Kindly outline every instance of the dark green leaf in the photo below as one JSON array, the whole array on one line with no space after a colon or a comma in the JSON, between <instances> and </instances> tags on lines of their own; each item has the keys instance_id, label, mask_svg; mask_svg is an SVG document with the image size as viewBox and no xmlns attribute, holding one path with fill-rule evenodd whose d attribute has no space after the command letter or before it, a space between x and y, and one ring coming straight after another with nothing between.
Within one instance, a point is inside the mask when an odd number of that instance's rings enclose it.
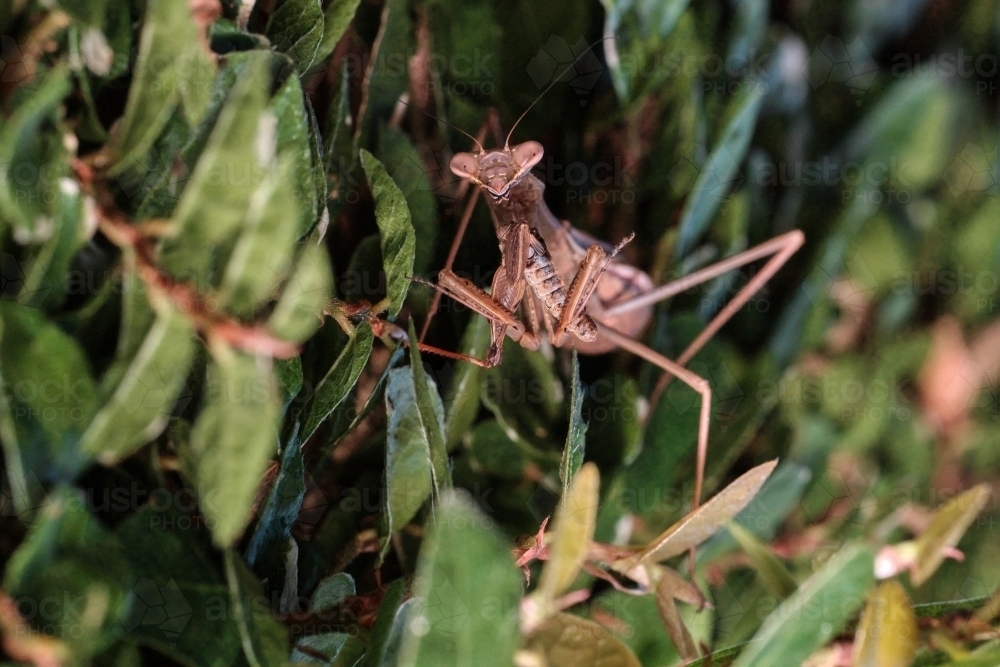
<instances>
[{"instance_id":1,"label":"dark green leaf","mask_svg":"<svg viewBox=\"0 0 1000 667\"><path fill-rule=\"evenodd\" d=\"M443 433L444 412L443 405L435 384L426 376L417 344L412 344L409 348L416 404L421 429L425 435L431 467L433 488L436 497L444 489L450 488L452 483ZM418 340L412 320L409 325L409 340L414 341Z\"/></svg>"},{"instance_id":2,"label":"dark green leaf","mask_svg":"<svg viewBox=\"0 0 1000 667\"><path fill-rule=\"evenodd\" d=\"M59 179L37 177L41 169L52 174L50 162L58 164L56 174L68 174L68 170L62 162L65 158L65 152L60 143L50 135L41 132L43 126L56 120L62 99L70 91L71 83L66 67L59 67L48 72L41 79L37 88L19 104L0 126L0 219L13 224L17 238L21 243L42 241L52 233L52 206L42 204L60 198ZM9 297L8 287L3 294Z\"/></svg>"},{"instance_id":3,"label":"dark green leaf","mask_svg":"<svg viewBox=\"0 0 1000 667\"><path fill-rule=\"evenodd\" d=\"M325 247L318 243L318 234L314 234L304 242L296 260L292 275L285 285L277 304L268 321L268 329L280 338L297 343L303 342L311 336L322 323L322 315L332 296L333 280L329 255Z\"/></svg>"},{"instance_id":4,"label":"dark green leaf","mask_svg":"<svg viewBox=\"0 0 1000 667\"><path fill-rule=\"evenodd\" d=\"M55 635L68 643L74 656L84 660L110 645L122 630L119 620L127 614L132 601L128 594L131 572L120 544L87 510L85 498L75 490L59 488L47 500L35 525L8 563L3 581L3 590L18 600L18 609L38 630ZM35 609L31 614L24 614L27 609Z\"/></svg>"},{"instance_id":5,"label":"dark green leaf","mask_svg":"<svg viewBox=\"0 0 1000 667\"><path fill-rule=\"evenodd\" d=\"M327 57L334 49L353 19L360 0L333 0L325 10L324 31L321 43L316 54L317 61Z\"/></svg>"},{"instance_id":6,"label":"dark green leaf","mask_svg":"<svg viewBox=\"0 0 1000 667\"><path fill-rule=\"evenodd\" d=\"M394 626L394 619L406 592L406 582L401 577L388 586L381 601L369 639L369 648L360 667L379 667L385 654L386 646L391 631Z\"/></svg>"},{"instance_id":7,"label":"dark green leaf","mask_svg":"<svg viewBox=\"0 0 1000 667\"><path fill-rule=\"evenodd\" d=\"M455 450L467 434L478 412L480 403L480 386L483 370L475 364L458 362L454 365L455 372L443 398L445 409L445 435L447 451L451 452ZM470 320L458 349L459 353L476 358L482 358L489 343L489 322L483 317L475 317Z\"/></svg>"},{"instance_id":8,"label":"dark green leaf","mask_svg":"<svg viewBox=\"0 0 1000 667\"><path fill-rule=\"evenodd\" d=\"M734 521L730 521L726 525L727 530L736 540L747 556L752 566L770 594L781 600L786 598L794 592L797 586L787 569L770 548L759 540L755 535Z\"/></svg>"},{"instance_id":9,"label":"dark green leaf","mask_svg":"<svg viewBox=\"0 0 1000 667\"><path fill-rule=\"evenodd\" d=\"M282 573L284 558L284 549L291 534L292 528L301 508L306 489L304 467L300 442L294 436L286 446L282 454L277 477L273 480L269 493L260 510L256 526L245 553L246 563L265 579L275 582Z\"/></svg>"},{"instance_id":10,"label":"dark green leaf","mask_svg":"<svg viewBox=\"0 0 1000 667\"><path fill-rule=\"evenodd\" d=\"M430 495L432 487L432 470L428 437L421 420L414 384L412 367L390 370L386 394L388 416L385 482L386 490L383 510L384 528L381 554L383 558L390 546L389 539L412 519Z\"/></svg>"},{"instance_id":11,"label":"dark green leaf","mask_svg":"<svg viewBox=\"0 0 1000 667\"><path fill-rule=\"evenodd\" d=\"M273 617L270 609L260 604L262 593L259 583L232 550L225 550L224 555L225 572L228 585L233 616L241 637L243 653L248 663L255 667L285 666L288 655L288 640L286 628Z\"/></svg>"},{"instance_id":12,"label":"dark green leaf","mask_svg":"<svg viewBox=\"0 0 1000 667\"><path fill-rule=\"evenodd\" d=\"M324 35L324 15L319 0L284 0L277 5L268 22L265 33L276 49L289 55L295 62L299 73L305 72L313 62Z\"/></svg>"},{"instance_id":13,"label":"dark green leaf","mask_svg":"<svg viewBox=\"0 0 1000 667\"><path fill-rule=\"evenodd\" d=\"M298 225L288 225L295 239L304 235L315 226L326 198L325 185L322 194L318 195L314 169L320 169L319 162L313 155L319 151L315 144L318 138L312 135L310 128L310 117L312 113L298 77L290 75L275 94L269 108L277 117L276 140L278 154L290 160L290 168L282 183L283 189L296 198L301 219ZM290 209L282 217L287 226L289 218L295 219Z\"/></svg>"},{"instance_id":14,"label":"dark green leaf","mask_svg":"<svg viewBox=\"0 0 1000 667\"><path fill-rule=\"evenodd\" d=\"M674 258L679 260L688 254L707 229L721 204L734 186L734 180L747 153L756 125L764 95L763 87L756 87L741 101L739 109L727 126L700 173L688 198L678 226L678 236Z\"/></svg>"},{"instance_id":15,"label":"dark green leaf","mask_svg":"<svg viewBox=\"0 0 1000 667\"><path fill-rule=\"evenodd\" d=\"M583 462L586 439L587 425L582 419L583 391L579 376L579 363L575 349L572 362L573 368L572 386L570 404L569 429L564 447L559 470L560 480L564 489L568 488L571 481Z\"/></svg>"},{"instance_id":16,"label":"dark green leaf","mask_svg":"<svg viewBox=\"0 0 1000 667\"><path fill-rule=\"evenodd\" d=\"M399 189L386 172L381 163L368 152L362 149L360 156L376 205L375 213L381 239L381 247L387 286L388 311L391 318L399 313L408 290L413 272L416 237L406 202Z\"/></svg>"},{"instance_id":17,"label":"dark green leaf","mask_svg":"<svg viewBox=\"0 0 1000 667\"><path fill-rule=\"evenodd\" d=\"M190 517L173 506L155 508L147 506L120 525L116 531L137 578L132 590L135 597L130 614L121 621L131 640L153 648L182 663L208 667L235 663L242 650L242 643L229 600L229 590L213 554L197 537L195 531L175 529L189 524Z\"/></svg>"},{"instance_id":18,"label":"dark green leaf","mask_svg":"<svg viewBox=\"0 0 1000 667\"><path fill-rule=\"evenodd\" d=\"M175 276L183 276L203 290L213 286L218 278L208 272L214 265L221 246L231 244L247 215L250 203L274 157L274 118L265 112L270 62L265 56L253 60L232 90L179 202L174 217L178 232L164 245L161 264Z\"/></svg>"},{"instance_id":19,"label":"dark green leaf","mask_svg":"<svg viewBox=\"0 0 1000 667\"><path fill-rule=\"evenodd\" d=\"M177 103L181 103L190 124L197 123L205 112L215 66L202 47L188 5L170 0L148 0L134 76L124 116L118 127L114 144L118 154L119 166L127 165L137 156L145 153L163 128Z\"/></svg>"},{"instance_id":20,"label":"dark green leaf","mask_svg":"<svg viewBox=\"0 0 1000 667\"><path fill-rule=\"evenodd\" d=\"M363 322L356 329L334 364L316 387L303 431L302 442L308 441L318 427L348 395L356 383L370 356L374 338L371 327L367 322Z\"/></svg>"},{"instance_id":21,"label":"dark green leaf","mask_svg":"<svg viewBox=\"0 0 1000 667\"><path fill-rule=\"evenodd\" d=\"M416 246L414 258L414 273L420 274L426 271L433 257L438 233L438 206L421 154L414 143L400 130L383 125L379 132L379 156L387 171L406 199L416 237Z\"/></svg>"},{"instance_id":22,"label":"dark green leaf","mask_svg":"<svg viewBox=\"0 0 1000 667\"><path fill-rule=\"evenodd\" d=\"M207 519L216 544L223 547L232 544L240 535L248 522L261 477L277 446L276 428L281 402L269 360L259 359L228 348L213 349L213 362L209 364L206 380L205 404L191 432L192 474L197 486L201 508Z\"/></svg>"},{"instance_id":23,"label":"dark green leaf","mask_svg":"<svg viewBox=\"0 0 1000 667\"><path fill-rule=\"evenodd\" d=\"M4 399L13 430L14 441L3 438L4 451L11 470L19 470L26 478L49 479L72 476L84 465L87 456L77 447L77 441L97 407L97 393L87 360L76 342L37 311L8 301L0 301L0 367L2 374Z\"/></svg>"},{"instance_id":24,"label":"dark green leaf","mask_svg":"<svg viewBox=\"0 0 1000 667\"><path fill-rule=\"evenodd\" d=\"M107 464L123 459L159 434L166 425L166 419L185 384L195 349L194 333L186 317L174 311L165 310L159 314L156 321L108 400L94 418L81 439L80 448Z\"/></svg>"}]
</instances>

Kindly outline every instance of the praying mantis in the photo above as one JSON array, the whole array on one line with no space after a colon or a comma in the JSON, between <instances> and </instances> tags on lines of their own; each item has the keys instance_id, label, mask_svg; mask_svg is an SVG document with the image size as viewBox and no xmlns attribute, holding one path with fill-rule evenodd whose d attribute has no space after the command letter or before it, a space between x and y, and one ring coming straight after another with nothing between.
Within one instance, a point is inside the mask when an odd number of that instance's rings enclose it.
<instances>
[{"instance_id":1,"label":"praying mantis","mask_svg":"<svg viewBox=\"0 0 1000 667\"><path fill-rule=\"evenodd\" d=\"M708 448L712 400L710 382L685 367L695 354L769 281L804 243L803 232L793 230L659 287L644 271L618 260L618 253L635 235L630 235L612 247L555 218L543 199L545 184L530 172L545 155L541 144L532 140L510 146L512 131L539 99L535 100L513 126L500 149L488 150L483 147L488 120L475 138L476 152L458 152L450 161L450 170L472 189L444 268L439 272L437 283L427 283L437 290L421 334L421 342L444 294L489 320L492 338L485 359L457 356L487 369L501 363L504 338L508 336L530 350L539 348L543 328L555 347L574 346L580 353L599 354L621 347L665 371L650 399L654 406L670 378L676 377L700 395L693 508L700 506ZM707 324L675 361L637 340L651 319L653 305L741 267L765 259L765 264ZM451 270L479 193L485 194L500 245L502 259L489 294ZM524 314L524 322L514 314L519 305ZM500 135L494 115L493 123L498 145Z\"/></svg>"}]
</instances>

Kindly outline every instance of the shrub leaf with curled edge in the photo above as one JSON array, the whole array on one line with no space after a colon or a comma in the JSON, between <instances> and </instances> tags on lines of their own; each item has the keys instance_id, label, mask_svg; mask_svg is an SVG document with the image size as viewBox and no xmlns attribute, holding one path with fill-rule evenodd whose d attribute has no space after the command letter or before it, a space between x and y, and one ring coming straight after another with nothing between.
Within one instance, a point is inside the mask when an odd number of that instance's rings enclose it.
<instances>
[{"instance_id":1,"label":"shrub leaf with curled edge","mask_svg":"<svg viewBox=\"0 0 1000 667\"><path fill-rule=\"evenodd\" d=\"M740 477L705 503L669 528L634 556L622 559L614 564L615 569L629 576L641 581L642 575L634 570L646 564L653 564L680 554L706 540L750 503L777 465L777 459L755 467Z\"/></svg>"}]
</instances>

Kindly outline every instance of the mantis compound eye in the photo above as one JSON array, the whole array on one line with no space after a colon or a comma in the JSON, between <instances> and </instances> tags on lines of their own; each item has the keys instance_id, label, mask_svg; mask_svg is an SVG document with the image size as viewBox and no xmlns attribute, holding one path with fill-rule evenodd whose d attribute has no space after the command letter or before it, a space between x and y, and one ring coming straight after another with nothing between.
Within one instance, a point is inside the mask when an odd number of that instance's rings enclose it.
<instances>
[{"instance_id":1,"label":"mantis compound eye","mask_svg":"<svg viewBox=\"0 0 1000 667\"><path fill-rule=\"evenodd\" d=\"M450 163L450 167L453 173L458 176L465 179L474 179L478 173L479 167L477 158L473 155L469 153L456 153Z\"/></svg>"},{"instance_id":2,"label":"mantis compound eye","mask_svg":"<svg viewBox=\"0 0 1000 667\"><path fill-rule=\"evenodd\" d=\"M515 146L511 150L512 156L522 172L530 171L534 166L538 164L544 155L544 149L540 143L533 141L528 141Z\"/></svg>"}]
</instances>

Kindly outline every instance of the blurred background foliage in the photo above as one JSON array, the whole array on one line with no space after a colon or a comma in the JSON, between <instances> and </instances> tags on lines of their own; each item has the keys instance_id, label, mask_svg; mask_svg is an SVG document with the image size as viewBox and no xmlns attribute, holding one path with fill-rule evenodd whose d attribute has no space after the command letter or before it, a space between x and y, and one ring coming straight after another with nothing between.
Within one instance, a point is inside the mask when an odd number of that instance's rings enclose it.
<instances>
[{"instance_id":1,"label":"blurred background foliage","mask_svg":"<svg viewBox=\"0 0 1000 667\"><path fill-rule=\"evenodd\" d=\"M1000 5L994 0L481 2L477 0L130 0L13 0L0 4L0 242L3 284L0 306L0 439L3 443L0 628L4 659L39 664L332 664L345 665L582 664L600 654L611 664L667 665L714 652L704 664L1000 664L994 593L1000 585L997 489L1000 482ZM552 513L582 455L603 477L594 540L645 545L691 509L699 395L676 380L652 403L660 371L624 352L592 356L506 345L503 364L488 371L399 346L424 324L434 292L410 276L430 277L444 265L466 201L447 164L482 128L495 146L523 114L509 141L539 140L546 154L536 170L555 216L612 243L635 231L621 258L663 283L796 228L807 243L690 364L714 389L706 498L758 463L781 460L755 501L698 549L694 581L711 606L680 605L688 647L659 599L632 596L584 573L574 588L591 590L557 632L518 636L521 577L507 551ZM750 265L658 305L642 341L675 356L759 267ZM455 270L486 287L501 258L488 211L480 201L455 259ZM429 329L427 343L482 357L488 332L482 320L446 299ZM916 553L913 574L873 584L875 553L902 566ZM946 503L971 488L976 502Z\"/></svg>"}]
</instances>

